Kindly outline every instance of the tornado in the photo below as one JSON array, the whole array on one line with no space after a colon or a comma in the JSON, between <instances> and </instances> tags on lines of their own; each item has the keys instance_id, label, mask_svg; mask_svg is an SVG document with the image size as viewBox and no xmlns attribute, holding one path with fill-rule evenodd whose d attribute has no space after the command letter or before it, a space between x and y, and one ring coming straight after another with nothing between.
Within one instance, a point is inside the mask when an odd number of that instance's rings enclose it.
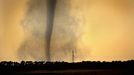
<instances>
[{"instance_id":1,"label":"tornado","mask_svg":"<svg viewBox=\"0 0 134 75\"><path fill-rule=\"evenodd\" d=\"M47 61L51 61L51 57L50 52L51 52L50 50L51 38L53 29L54 19L55 14L54 16L55 12L56 4L57 0L47 0L47 23L46 36L46 44L47 42L46 51L46 59Z\"/></svg>"}]
</instances>

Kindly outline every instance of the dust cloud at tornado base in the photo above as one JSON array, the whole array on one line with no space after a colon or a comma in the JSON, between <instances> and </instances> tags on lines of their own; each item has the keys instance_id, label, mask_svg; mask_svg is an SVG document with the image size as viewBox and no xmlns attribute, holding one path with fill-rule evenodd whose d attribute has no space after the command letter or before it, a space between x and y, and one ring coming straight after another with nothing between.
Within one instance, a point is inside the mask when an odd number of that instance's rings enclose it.
<instances>
[{"instance_id":1,"label":"dust cloud at tornado base","mask_svg":"<svg viewBox=\"0 0 134 75\"><path fill-rule=\"evenodd\" d=\"M47 13L46 15L47 9L46 0L30 0L27 5L28 9L26 15L26 16L22 22L22 24L24 29L25 37L26 35L25 39L19 49L18 53L19 59L30 60L43 60L47 59L45 57L45 49L46 45L45 38L44 34L45 36L45 30L47 29L45 29L47 25L46 26L47 20Z\"/></svg>"},{"instance_id":2,"label":"dust cloud at tornado base","mask_svg":"<svg viewBox=\"0 0 134 75\"><path fill-rule=\"evenodd\" d=\"M47 56L46 51L48 42L48 36L51 35L51 34L48 34L47 28L49 28L46 26L50 24L47 24L48 20L47 20L49 16L48 17L47 4L47 0L32 0L30 1L28 7L29 5L28 11L25 18L23 22L23 26L25 30L26 37L25 40L19 50L18 54L21 59L23 59L30 60L28 59L35 60L47 60ZM70 2L68 1L57 0L56 9L55 8L54 18L53 16L54 20L53 26L52 35L53 36L49 37L50 41L51 39L50 44L50 56L52 60L59 61L72 61L72 50L75 50L76 48L76 42L77 38L75 32L76 34L77 28L77 24L75 21L75 20L69 13L70 8L69 7ZM65 8L61 8L61 6L63 7ZM50 20L49 22L51 22ZM50 32L50 30L48 31Z\"/></svg>"}]
</instances>

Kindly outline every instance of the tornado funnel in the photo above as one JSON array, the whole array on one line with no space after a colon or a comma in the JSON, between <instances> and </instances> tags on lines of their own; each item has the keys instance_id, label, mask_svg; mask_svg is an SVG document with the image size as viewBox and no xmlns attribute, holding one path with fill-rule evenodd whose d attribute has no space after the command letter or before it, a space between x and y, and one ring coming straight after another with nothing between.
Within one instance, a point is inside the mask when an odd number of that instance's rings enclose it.
<instances>
[{"instance_id":1,"label":"tornado funnel","mask_svg":"<svg viewBox=\"0 0 134 75\"><path fill-rule=\"evenodd\" d=\"M47 23L46 36L46 44L47 42L46 51L46 59L47 61L51 61L51 57L50 52L51 52L50 47L51 42L50 44L51 41L51 38L53 29L54 19L55 10L56 6L56 1L58 0L47 0Z\"/></svg>"}]
</instances>

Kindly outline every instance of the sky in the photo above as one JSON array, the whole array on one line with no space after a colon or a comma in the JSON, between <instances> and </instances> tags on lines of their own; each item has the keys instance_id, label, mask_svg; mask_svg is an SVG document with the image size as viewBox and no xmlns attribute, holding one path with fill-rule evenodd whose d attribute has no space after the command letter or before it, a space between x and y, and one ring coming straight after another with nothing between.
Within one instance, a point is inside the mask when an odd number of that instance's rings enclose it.
<instances>
[{"instance_id":1,"label":"sky","mask_svg":"<svg viewBox=\"0 0 134 75\"><path fill-rule=\"evenodd\" d=\"M51 40L50 45L50 52L51 60L54 61L72 61L72 50L74 50L75 60L76 61L103 61L122 60L127 60L134 59L134 39L133 41L134 35L134 27L133 23L134 17L134 1L132 0L57 0L57 2L54 17L54 21ZM47 36L46 34L48 18L47 13L49 13L47 9L47 4L46 0L0 0L0 61L9 60L15 61L28 60L46 60L46 48L47 44L46 40Z\"/></svg>"}]
</instances>

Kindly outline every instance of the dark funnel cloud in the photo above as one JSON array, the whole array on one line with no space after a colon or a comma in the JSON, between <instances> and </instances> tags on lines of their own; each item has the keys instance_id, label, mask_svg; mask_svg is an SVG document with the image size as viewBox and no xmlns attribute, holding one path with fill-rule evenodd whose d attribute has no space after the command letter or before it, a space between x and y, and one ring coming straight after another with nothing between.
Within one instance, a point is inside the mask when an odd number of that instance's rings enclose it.
<instances>
[{"instance_id":1,"label":"dark funnel cloud","mask_svg":"<svg viewBox=\"0 0 134 75\"><path fill-rule=\"evenodd\" d=\"M51 45L50 41L51 43L51 38L53 29L54 19L55 10L56 6L56 1L58 0L47 0L47 23L46 36L46 42L47 42L46 46L47 44L46 49L46 57L49 62L51 60L50 49L50 43Z\"/></svg>"}]
</instances>

